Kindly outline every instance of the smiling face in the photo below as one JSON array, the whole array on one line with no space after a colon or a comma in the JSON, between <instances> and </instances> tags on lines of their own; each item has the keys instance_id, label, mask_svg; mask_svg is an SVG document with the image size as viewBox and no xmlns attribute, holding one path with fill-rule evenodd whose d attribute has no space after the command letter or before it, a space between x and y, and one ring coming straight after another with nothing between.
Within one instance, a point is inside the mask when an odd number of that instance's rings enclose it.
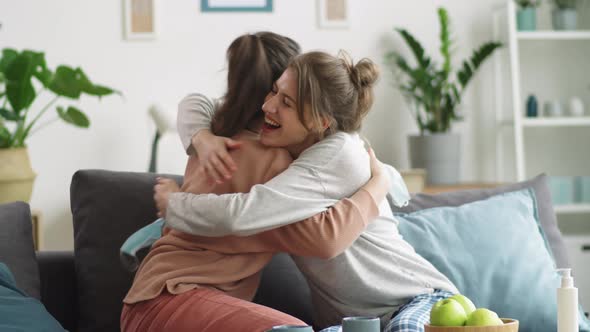
<instances>
[{"instance_id":1,"label":"smiling face","mask_svg":"<svg viewBox=\"0 0 590 332\"><path fill-rule=\"evenodd\" d=\"M266 146L286 148L289 151L293 158L297 158L301 152L309 147L318 141L318 135L313 133L309 130L310 124L305 125L300 121L298 113L298 107L304 107L304 114L309 114L309 105L297 105L298 95L298 84L296 72L289 68L281 76L273 85L272 91L268 94L262 107L265 116L260 138L261 143Z\"/></svg>"}]
</instances>

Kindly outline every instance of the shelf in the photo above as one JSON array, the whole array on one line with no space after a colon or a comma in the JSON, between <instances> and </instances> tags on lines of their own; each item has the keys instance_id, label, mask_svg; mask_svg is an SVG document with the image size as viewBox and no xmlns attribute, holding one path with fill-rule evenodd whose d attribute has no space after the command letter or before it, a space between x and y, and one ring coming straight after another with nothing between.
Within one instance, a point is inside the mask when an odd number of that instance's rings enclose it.
<instances>
[{"instance_id":1,"label":"shelf","mask_svg":"<svg viewBox=\"0 0 590 332\"><path fill-rule=\"evenodd\" d=\"M585 213L590 213L590 204L587 203L583 204L579 203L579 204L557 205L554 208L556 213L561 214L566 214Z\"/></svg>"},{"instance_id":2,"label":"shelf","mask_svg":"<svg viewBox=\"0 0 590 332\"><path fill-rule=\"evenodd\" d=\"M590 117L556 117L554 118L524 118L522 121L523 126L528 127L561 127L584 126L590 126Z\"/></svg>"},{"instance_id":3,"label":"shelf","mask_svg":"<svg viewBox=\"0 0 590 332\"><path fill-rule=\"evenodd\" d=\"M525 31L517 32L517 38L520 40L590 40L590 31L588 30L561 31L556 31L549 30L545 31Z\"/></svg>"},{"instance_id":4,"label":"shelf","mask_svg":"<svg viewBox=\"0 0 590 332\"><path fill-rule=\"evenodd\" d=\"M590 126L590 117L587 116L583 117L565 117L543 118L545 117L537 118L522 118L522 125L525 127L563 127ZM505 121L500 124L503 126L513 126L514 122L512 121Z\"/></svg>"}]
</instances>

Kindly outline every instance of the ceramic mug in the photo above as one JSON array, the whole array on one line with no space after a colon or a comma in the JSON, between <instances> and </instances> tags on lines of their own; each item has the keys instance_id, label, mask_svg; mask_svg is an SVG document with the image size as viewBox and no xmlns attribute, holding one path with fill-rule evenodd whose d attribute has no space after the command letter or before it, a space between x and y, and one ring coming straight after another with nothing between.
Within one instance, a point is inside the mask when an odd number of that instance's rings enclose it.
<instances>
[{"instance_id":1,"label":"ceramic mug","mask_svg":"<svg viewBox=\"0 0 590 332\"><path fill-rule=\"evenodd\" d=\"M342 332L380 332L381 330L380 323L380 319L375 317L345 317L342 321Z\"/></svg>"},{"instance_id":2,"label":"ceramic mug","mask_svg":"<svg viewBox=\"0 0 590 332\"><path fill-rule=\"evenodd\" d=\"M554 101L549 101L545 103L544 108L544 115L550 117L558 117L563 115L563 112L561 103L557 100L552 100Z\"/></svg>"},{"instance_id":3,"label":"ceramic mug","mask_svg":"<svg viewBox=\"0 0 590 332\"><path fill-rule=\"evenodd\" d=\"M269 330L265 331L268 332L278 332L276 331L285 332L313 332L313 330L311 326L301 325L282 325L278 326L274 326Z\"/></svg>"}]
</instances>

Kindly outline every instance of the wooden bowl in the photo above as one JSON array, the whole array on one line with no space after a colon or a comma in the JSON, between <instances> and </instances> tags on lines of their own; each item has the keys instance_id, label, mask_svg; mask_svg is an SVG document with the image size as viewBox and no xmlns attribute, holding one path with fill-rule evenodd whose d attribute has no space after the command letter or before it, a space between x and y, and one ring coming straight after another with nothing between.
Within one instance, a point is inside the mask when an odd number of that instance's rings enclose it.
<instances>
[{"instance_id":1,"label":"wooden bowl","mask_svg":"<svg viewBox=\"0 0 590 332\"><path fill-rule=\"evenodd\" d=\"M501 318L505 325L491 326L466 326L450 327L436 326L432 326L428 324L425 325L425 332L518 332L519 323L518 320Z\"/></svg>"}]
</instances>

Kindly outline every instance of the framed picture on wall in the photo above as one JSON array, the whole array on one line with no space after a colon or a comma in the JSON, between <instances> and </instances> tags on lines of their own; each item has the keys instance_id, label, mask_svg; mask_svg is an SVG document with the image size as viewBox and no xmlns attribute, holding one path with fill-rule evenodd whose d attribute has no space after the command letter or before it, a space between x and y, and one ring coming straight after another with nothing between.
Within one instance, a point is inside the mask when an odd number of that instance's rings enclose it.
<instances>
[{"instance_id":1,"label":"framed picture on wall","mask_svg":"<svg viewBox=\"0 0 590 332\"><path fill-rule=\"evenodd\" d=\"M124 38L128 40L144 40L155 39L156 35L155 4L155 0L123 0L124 6Z\"/></svg>"},{"instance_id":2,"label":"framed picture on wall","mask_svg":"<svg viewBox=\"0 0 590 332\"><path fill-rule=\"evenodd\" d=\"M317 0L318 6L318 24L320 28L349 28L349 17L348 0Z\"/></svg>"},{"instance_id":3,"label":"framed picture on wall","mask_svg":"<svg viewBox=\"0 0 590 332\"><path fill-rule=\"evenodd\" d=\"M204 12L272 12L273 8L272 4L272 0L201 0L201 11Z\"/></svg>"}]
</instances>

